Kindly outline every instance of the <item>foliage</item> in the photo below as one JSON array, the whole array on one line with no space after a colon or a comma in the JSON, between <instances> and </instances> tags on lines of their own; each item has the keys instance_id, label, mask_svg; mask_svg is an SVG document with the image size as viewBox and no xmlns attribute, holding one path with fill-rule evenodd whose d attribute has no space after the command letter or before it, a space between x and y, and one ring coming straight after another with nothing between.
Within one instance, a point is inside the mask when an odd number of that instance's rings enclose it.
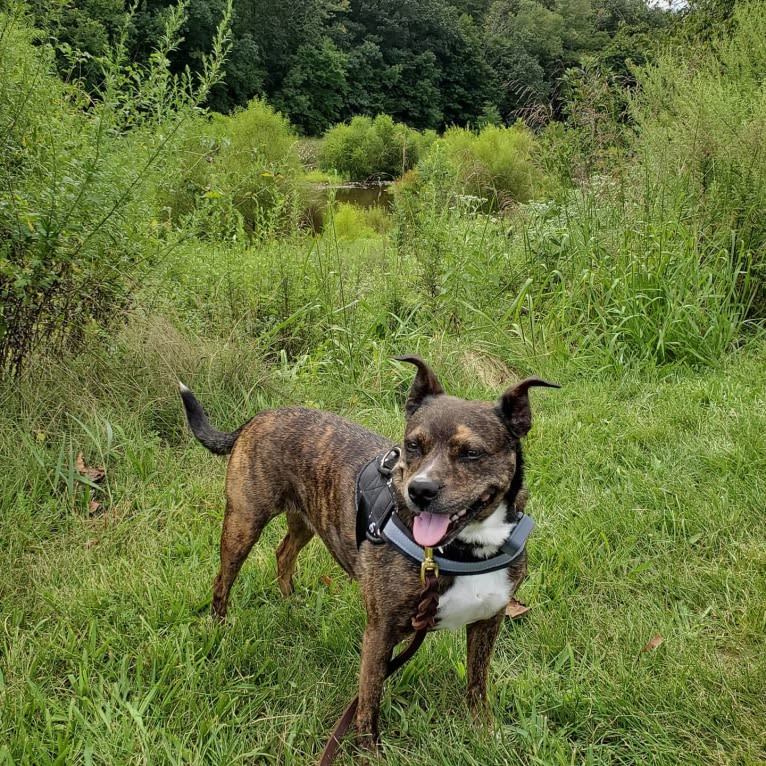
<instances>
[{"instance_id":1,"label":"foliage","mask_svg":"<svg viewBox=\"0 0 766 766\"><path fill-rule=\"evenodd\" d=\"M436 0L389 0L383 4L362 0L295 0L287 4L276 0L234 0L231 49L224 82L212 89L207 105L223 113L247 104L253 97L267 98L304 133L317 136L333 124L360 115L386 114L417 129L441 129L453 125L477 125L487 104L497 110L506 125L521 117L530 124L541 125L560 112L561 100L557 82L563 70L580 65L584 56L594 56L617 77L630 78L627 62L645 63L670 15L639 0L503 0L447 3ZM90 93L99 91L102 58L123 33L122 4L111 0L73 0L65 5L54 0L32 0L36 17L56 46L59 69L69 77L82 77ZM203 54L209 50L226 0L186 0L187 18L178 44L170 57L173 72L198 71ZM133 6L125 46L131 60L145 65L170 13L171 0L152 0Z\"/></svg>"},{"instance_id":2,"label":"foliage","mask_svg":"<svg viewBox=\"0 0 766 766\"><path fill-rule=\"evenodd\" d=\"M459 13L454 6L434 0L400 0L379 4L356 0L350 3L346 21L347 33L343 41L358 67L349 68L350 113L384 111L395 119L418 129L442 127L453 122L475 121L487 98L487 68L483 58L480 30L469 15Z\"/></svg>"},{"instance_id":3,"label":"foliage","mask_svg":"<svg viewBox=\"0 0 766 766\"><path fill-rule=\"evenodd\" d=\"M567 130L565 136L557 131L555 125L551 125L550 134L556 137L555 143L548 141L547 146L554 156L546 159L553 164L558 164L560 178L566 182L585 183L594 174L614 174L622 166L621 157L625 152L628 140L625 119L629 94L615 79L611 71L595 58L587 57L579 67L567 69L561 78L560 85L563 96L562 110Z\"/></svg>"},{"instance_id":4,"label":"foliage","mask_svg":"<svg viewBox=\"0 0 766 766\"><path fill-rule=\"evenodd\" d=\"M203 78L195 84L190 76L178 79L169 73L167 56L174 47L183 17L183 6L170 14L163 34L146 70L126 64L120 44L105 58L101 100L88 111L86 97L76 86L65 86L54 74L52 48L36 43L18 5L0 16L0 141L2 156L0 175L0 372L18 372L27 356L37 347L59 348L77 346L87 333L109 324L126 305L143 264L158 244L158 234L149 224L153 214L152 184L170 154L178 128L218 79L226 43L222 26L212 58L205 58Z\"/></svg>"},{"instance_id":5,"label":"foliage","mask_svg":"<svg viewBox=\"0 0 766 766\"><path fill-rule=\"evenodd\" d=\"M764 97L764 73L766 69L766 6L757 2L740 2L734 9L731 34L723 34L695 49L686 61L667 53L653 66L644 68L639 75L641 86L630 107L639 132L636 143L649 184L663 188L666 198L680 201L703 249L730 252L732 267L738 262L749 261L748 278L741 281L742 298L747 300L749 290L754 290L753 316L766 317L766 222L762 212L766 207L766 154L763 141L766 134L766 101Z\"/></svg>"},{"instance_id":6,"label":"foliage","mask_svg":"<svg viewBox=\"0 0 766 766\"><path fill-rule=\"evenodd\" d=\"M536 316L540 333L529 337L529 342L546 344L545 335L578 347L578 353L607 365L634 364L648 366L676 363L711 365L724 356L740 340L748 304L748 293L741 290L741 281L752 267L748 256L703 244L680 199L663 196L665 190L642 178L637 195L628 191L637 179L626 178L623 187L600 185L597 190L573 194L565 205L534 205L524 237L529 280L522 293Z\"/></svg>"},{"instance_id":7,"label":"foliage","mask_svg":"<svg viewBox=\"0 0 766 766\"><path fill-rule=\"evenodd\" d=\"M489 6L485 20L485 42L487 59L492 69L493 100L508 123L520 116L530 124L543 125L553 116L560 116L567 96L560 88L559 79L564 70L580 67L588 59L606 69L609 77L620 77L624 84L629 77L628 63L645 63L667 21L668 14L639 0L497 0Z\"/></svg>"},{"instance_id":8,"label":"foliage","mask_svg":"<svg viewBox=\"0 0 766 766\"><path fill-rule=\"evenodd\" d=\"M706 42L723 32L731 33L734 10L737 4L737 0L690 0L681 7L674 29L675 35L681 40L695 43Z\"/></svg>"},{"instance_id":9,"label":"foliage","mask_svg":"<svg viewBox=\"0 0 766 766\"><path fill-rule=\"evenodd\" d=\"M305 45L298 48L281 88L274 96L274 103L289 112L291 121L309 135L321 135L342 113L348 90L347 79L348 56L341 52L329 38L324 38L319 45Z\"/></svg>"},{"instance_id":10,"label":"foliage","mask_svg":"<svg viewBox=\"0 0 766 766\"><path fill-rule=\"evenodd\" d=\"M167 188L164 203L173 223L186 228L207 239L228 239L262 237L289 229L293 222L298 192L295 178L300 164L297 148L297 138L289 122L262 100L254 99L245 109L237 110L231 116L215 115L205 122L199 121L189 133L180 156L180 165Z\"/></svg>"},{"instance_id":11,"label":"foliage","mask_svg":"<svg viewBox=\"0 0 766 766\"><path fill-rule=\"evenodd\" d=\"M488 124L479 131L454 127L447 130L432 151L432 157L417 167L421 176L481 200L493 209L502 208L512 203L525 202L543 190L545 178L537 162L538 147L533 135L523 124L519 123L509 128Z\"/></svg>"},{"instance_id":12,"label":"foliage","mask_svg":"<svg viewBox=\"0 0 766 766\"><path fill-rule=\"evenodd\" d=\"M363 208L350 203L339 203L333 212L330 225L333 235L340 241L349 241L372 238L384 233L390 229L391 224L389 216L379 207ZM325 228L329 225L326 221Z\"/></svg>"},{"instance_id":13,"label":"foliage","mask_svg":"<svg viewBox=\"0 0 766 766\"><path fill-rule=\"evenodd\" d=\"M361 116L353 118L349 124L339 124L332 128L324 135L319 156L320 166L326 170L333 170L354 180L365 180L373 177L382 178L398 177L415 165L419 158L436 138L433 132L420 133L396 122L389 115L379 115L373 119Z\"/></svg>"}]
</instances>

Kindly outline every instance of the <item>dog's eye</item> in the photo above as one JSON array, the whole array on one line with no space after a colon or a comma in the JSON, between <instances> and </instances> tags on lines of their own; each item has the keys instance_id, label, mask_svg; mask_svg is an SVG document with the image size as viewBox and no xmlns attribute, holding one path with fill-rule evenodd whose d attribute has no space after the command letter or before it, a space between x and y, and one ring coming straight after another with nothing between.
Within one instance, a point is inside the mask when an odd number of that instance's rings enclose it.
<instances>
[{"instance_id":1,"label":"dog's eye","mask_svg":"<svg viewBox=\"0 0 766 766\"><path fill-rule=\"evenodd\" d=\"M406 440L404 444L406 452L410 455L416 455L420 454L421 450L419 442L415 440Z\"/></svg>"},{"instance_id":2,"label":"dog's eye","mask_svg":"<svg viewBox=\"0 0 766 766\"><path fill-rule=\"evenodd\" d=\"M463 460L470 461L475 461L481 459L485 453L481 449L475 448L467 448L462 452L460 456Z\"/></svg>"}]
</instances>

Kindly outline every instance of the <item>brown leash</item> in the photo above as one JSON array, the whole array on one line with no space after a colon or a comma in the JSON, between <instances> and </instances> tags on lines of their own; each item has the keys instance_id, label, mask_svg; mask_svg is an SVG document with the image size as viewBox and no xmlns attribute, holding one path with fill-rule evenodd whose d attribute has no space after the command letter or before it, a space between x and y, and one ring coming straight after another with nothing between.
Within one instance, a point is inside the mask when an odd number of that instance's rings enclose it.
<instances>
[{"instance_id":1,"label":"brown leash","mask_svg":"<svg viewBox=\"0 0 766 766\"><path fill-rule=\"evenodd\" d=\"M389 677L407 662L418 650L429 631L434 625L439 600L438 585L438 568L429 555L431 549L426 549L426 558L421 568L421 580L424 586L420 594L421 598L415 615L412 619L412 625L416 632L405 649L400 652L388 662L385 678ZM321 756L318 766L331 766L336 757L341 740L349 728L355 716L359 699L357 695L347 707L337 722Z\"/></svg>"}]
</instances>

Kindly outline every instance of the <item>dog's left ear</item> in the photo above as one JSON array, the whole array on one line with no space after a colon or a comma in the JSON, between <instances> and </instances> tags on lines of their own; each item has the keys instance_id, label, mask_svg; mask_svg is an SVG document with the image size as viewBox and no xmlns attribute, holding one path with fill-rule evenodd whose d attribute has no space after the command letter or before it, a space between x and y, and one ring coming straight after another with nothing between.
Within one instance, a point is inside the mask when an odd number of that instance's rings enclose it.
<instances>
[{"instance_id":1,"label":"dog's left ear","mask_svg":"<svg viewBox=\"0 0 766 766\"><path fill-rule=\"evenodd\" d=\"M427 397L444 394L444 389L435 374L422 359L414 355L394 357L396 360L410 363L416 366L418 370L411 387L405 407L406 417L409 418L421 405Z\"/></svg>"},{"instance_id":2,"label":"dog's left ear","mask_svg":"<svg viewBox=\"0 0 766 766\"><path fill-rule=\"evenodd\" d=\"M526 435L531 428L531 411L528 394L529 388L536 386L560 388L558 384L551 383L536 377L531 377L522 381L504 393L497 404L501 416L512 434L519 438Z\"/></svg>"}]
</instances>

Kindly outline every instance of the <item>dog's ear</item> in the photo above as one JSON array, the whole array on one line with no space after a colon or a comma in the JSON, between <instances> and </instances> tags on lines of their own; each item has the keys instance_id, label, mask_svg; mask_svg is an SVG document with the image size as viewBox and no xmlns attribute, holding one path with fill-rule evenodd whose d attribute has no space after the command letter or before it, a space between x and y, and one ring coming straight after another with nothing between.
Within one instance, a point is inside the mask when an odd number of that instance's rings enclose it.
<instances>
[{"instance_id":1,"label":"dog's ear","mask_svg":"<svg viewBox=\"0 0 766 766\"><path fill-rule=\"evenodd\" d=\"M560 386L535 377L531 377L522 381L505 392L498 402L498 408L501 416L512 434L519 438L526 435L531 427L531 411L528 394L529 387L537 386L559 388Z\"/></svg>"},{"instance_id":2,"label":"dog's ear","mask_svg":"<svg viewBox=\"0 0 766 766\"><path fill-rule=\"evenodd\" d=\"M418 370L411 387L405 407L405 411L408 418L418 409L426 398L430 396L436 396L444 393L444 389L435 374L422 359L413 355L395 357L396 360L410 363L416 366Z\"/></svg>"}]
</instances>

